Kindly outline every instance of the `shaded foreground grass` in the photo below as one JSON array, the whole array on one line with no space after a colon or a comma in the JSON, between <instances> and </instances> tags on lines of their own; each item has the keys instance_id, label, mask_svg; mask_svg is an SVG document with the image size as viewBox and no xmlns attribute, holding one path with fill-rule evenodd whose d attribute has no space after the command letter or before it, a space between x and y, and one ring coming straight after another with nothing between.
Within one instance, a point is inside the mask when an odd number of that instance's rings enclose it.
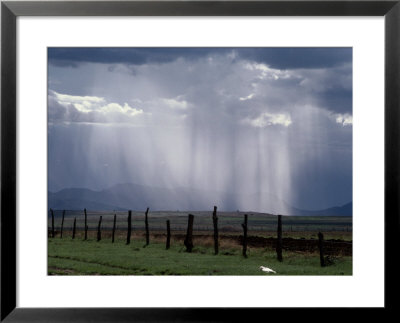
<instances>
[{"instance_id":1,"label":"shaded foreground grass","mask_svg":"<svg viewBox=\"0 0 400 323\"><path fill-rule=\"evenodd\" d=\"M125 245L125 241L118 240L113 244L108 240L97 241L93 240L84 241L77 239L64 238L66 239L48 239L48 275L55 275L268 275L259 270L260 265L272 268L280 275L352 275L352 257L340 257L336 259L333 265L322 268L319 266L319 254L287 252L283 254L284 259L283 263L277 262L274 250L262 248L255 248L248 250L248 259L242 258L240 248L233 248L221 250L219 255L213 255L213 247L203 246L194 247L192 254L185 252L185 248L177 244L165 251L165 243L155 242L144 248L144 241L133 240L130 245Z\"/></svg>"}]
</instances>

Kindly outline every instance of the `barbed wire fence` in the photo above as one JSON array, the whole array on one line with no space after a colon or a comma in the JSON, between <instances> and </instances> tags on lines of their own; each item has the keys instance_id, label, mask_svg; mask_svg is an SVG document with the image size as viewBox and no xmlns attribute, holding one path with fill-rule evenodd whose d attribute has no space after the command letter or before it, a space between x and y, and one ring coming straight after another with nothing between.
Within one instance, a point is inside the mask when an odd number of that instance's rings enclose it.
<instances>
[{"instance_id":1,"label":"barbed wire fence","mask_svg":"<svg viewBox=\"0 0 400 323\"><path fill-rule=\"evenodd\" d=\"M154 212L153 215L149 214L149 208L145 211L96 211L56 210L50 209L48 216L48 237L61 239L69 235L74 239L83 235L85 240L94 238L99 242L102 238L111 238L113 244L116 236L118 240L126 236L126 244L130 244L131 236L139 235L145 237L146 242L144 247L150 244L150 227L153 234L167 237L166 249L169 249L171 232L184 238L184 243L187 252L191 252L193 247L192 236L211 237L214 231L214 244L215 254L218 254L218 232L225 233L239 232L241 227L245 229L243 235L239 235L239 242L243 247L243 256L247 257L246 252L247 245L263 247L267 246L276 248L278 260L282 261L283 240L285 239L285 250L315 251L319 249L320 257L320 265L324 267L328 258L323 254L327 251L331 253L339 250L348 254L352 254L352 242L330 240L326 243L322 232L352 231L352 222L327 219L318 223L313 220L307 221L300 217L298 222L295 217L287 217L288 221L283 226L282 216L251 214L222 212L217 218L216 213L216 206L213 212L199 212L194 222L195 215L184 212ZM318 232L317 244L313 242L314 238L308 239L303 238L295 239L288 237L282 239L283 231L290 232ZM248 230L254 234L261 232L277 232L277 238L260 237L256 235L247 234ZM247 219L253 222L253 226L247 226ZM245 225L241 222L244 216ZM186 236L182 233L187 229Z\"/></svg>"},{"instance_id":2,"label":"barbed wire fence","mask_svg":"<svg viewBox=\"0 0 400 323\"><path fill-rule=\"evenodd\" d=\"M283 216L282 232L352 232L352 223L343 221L325 221L316 224L311 221L296 221L293 216L288 222ZM113 230L114 222L114 214L116 217L116 231L127 231L128 227L128 211L95 211L87 210L87 224L89 232L98 230L99 217L102 216L101 230L107 232ZM189 212L164 212L160 211L152 212L150 209L148 217L148 224L151 231L166 231L166 220L170 220L171 231L185 232L187 225L187 217ZM63 228L63 232L72 232L74 219L76 218L76 232L83 232L85 227L84 220L84 210L53 210L55 235L60 235ZM252 232L272 232L276 231L276 220L277 216L254 214L249 213L249 221L248 230ZM234 214L227 212L220 212L218 217L219 219L219 231L224 232L242 232L241 224L243 220L243 213ZM208 212L190 212L195 215L195 219L193 227L196 232L205 232L214 230L212 217L213 211ZM145 210L143 211L132 211L132 220L131 227L133 232L146 231ZM51 235L52 227L52 217L50 209L48 215L48 229Z\"/></svg>"}]
</instances>

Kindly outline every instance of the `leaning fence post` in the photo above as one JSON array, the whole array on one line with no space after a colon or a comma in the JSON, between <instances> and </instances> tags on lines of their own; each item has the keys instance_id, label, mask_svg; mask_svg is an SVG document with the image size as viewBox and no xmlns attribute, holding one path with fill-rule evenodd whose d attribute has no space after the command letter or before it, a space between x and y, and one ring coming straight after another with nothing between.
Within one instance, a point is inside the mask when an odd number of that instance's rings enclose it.
<instances>
[{"instance_id":1,"label":"leaning fence post","mask_svg":"<svg viewBox=\"0 0 400 323\"><path fill-rule=\"evenodd\" d=\"M132 212L133 211L129 210L128 215L128 226L127 237L127 241L126 243L127 245L130 244L131 234L131 216Z\"/></svg>"},{"instance_id":2,"label":"leaning fence post","mask_svg":"<svg viewBox=\"0 0 400 323\"><path fill-rule=\"evenodd\" d=\"M320 263L321 267L325 267L324 250L324 237L322 233L320 231L318 234L319 243L320 259Z\"/></svg>"},{"instance_id":3,"label":"leaning fence post","mask_svg":"<svg viewBox=\"0 0 400 323\"><path fill-rule=\"evenodd\" d=\"M214 234L214 245L215 255L217 255L219 250L218 249L218 223L217 210L217 206L214 206L213 216Z\"/></svg>"},{"instance_id":4,"label":"leaning fence post","mask_svg":"<svg viewBox=\"0 0 400 323\"><path fill-rule=\"evenodd\" d=\"M52 234L52 238L56 237L55 236L54 225L54 214L53 209L50 209L51 213L52 221L52 232L51 230Z\"/></svg>"},{"instance_id":5,"label":"leaning fence post","mask_svg":"<svg viewBox=\"0 0 400 323\"><path fill-rule=\"evenodd\" d=\"M170 220L168 220L166 221L167 227L167 234L166 247L167 251L170 247L170 235L171 237L170 232Z\"/></svg>"},{"instance_id":6,"label":"leaning fence post","mask_svg":"<svg viewBox=\"0 0 400 323\"><path fill-rule=\"evenodd\" d=\"M102 216L100 216L98 225L97 236L97 241L100 241L101 239L101 228Z\"/></svg>"},{"instance_id":7,"label":"leaning fence post","mask_svg":"<svg viewBox=\"0 0 400 323\"><path fill-rule=\"evenodd\" d=\"M84 223L85 227L85 229L84 227L85 231L84 240L87 240L87 233L88 229L87 222L87 213L86 208L84 208L85 224Z\"/></svg>"},{"instance_id":8,"label":"leaning fence post","mask_svg":"<svg viewBox=\"0 0 400 323\"><path fill-rule=\"evenodd\" d=\"M116 214L114 214L113 228L112 233L112 243L114 243L115 232L116 228Z\"/></svg>"},{"instance_id":9,"label":"leaning fence post","mask_svg":"<svg viewBox=\"0 0 400 323\"><path fill-rule=\"evenodd\" d=\"M246 213L244 216L244 223L242 224L243 230L243 246L242 253L243 257L247 258L247 232L248 228L247 224L248 220L248 216Z\"/></svg>"},{"instance_id":10,"label":"leaning fence post","mask_svg":"<svg viewBox=\"0 0 400 323\"><path fill-rule=\"evenodd\" d=\"M184 245L186 246L186 250L187 252L191 252L193 247L192 235L193 229L194 214L189 214L188 217L188 221L187 232L186 237L184 241Z\"/></svg>"},{"instance_id":11,"label":"leaning fence post","mask_svg":"<svg viewBox=\"0 0 400 323\"><path fill-rule=\"evenodd\" d=\"M61 228L60 237L62 240L63 234L64 219L65 214L65 210L63 210L62 219Z\"/></svg>"},{"instance_id":12,"label":"leaning fence post","mask_svg":"<svg viewBox=\"0 0 400 323\"><path fill-rule=\"evenodd\" d=\"M282 260L282 216L280 215L278 215L278 219L277 236L277 243L276 247L277 257L278 261L282 262L283 258Z\"/></svg>"},{"instance_id":13,"label":"leaning fence post","mask_svg":"<svg viewBox=\"0 0 400 323\"><path fill-rule=\"evenodd\" d=\"M76 216L74 219L73 228L72 235L72 239L76 238L75 237L76 231Z\"/></svg>"},{"instance_id":14,"label":"leaning fence post","mask_svg":"<svg viewBox=\"0 0 400 323\"><path fill-rule=\"evenodd\" d=\"M146 246L149 245L149 232L148 217L148 213L149 209L148 207L145 213L145 222L146 238Z\"/></svg>"}]
</instances>

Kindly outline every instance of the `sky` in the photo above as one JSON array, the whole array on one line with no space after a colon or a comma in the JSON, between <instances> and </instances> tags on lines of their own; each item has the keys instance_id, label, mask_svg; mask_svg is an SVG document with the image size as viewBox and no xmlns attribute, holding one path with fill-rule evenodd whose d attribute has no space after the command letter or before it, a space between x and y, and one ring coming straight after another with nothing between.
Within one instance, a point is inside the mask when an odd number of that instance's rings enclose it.
<instances>
[{"instance_id":1,"label":"sky","mask_svg":"<svg viewBox=\"0 0 400 323\"><path fill-rule=\"evenodd\" d=\"M130 183L174 189L184 187L243 195L258 194L275 198L297 208L314 210L343 205L352 200L352 48L206 48L48 48L48 176L49 190L54 192L64 188L77 187L101 190L120 183Z\"/></svg>"}]
</instances>

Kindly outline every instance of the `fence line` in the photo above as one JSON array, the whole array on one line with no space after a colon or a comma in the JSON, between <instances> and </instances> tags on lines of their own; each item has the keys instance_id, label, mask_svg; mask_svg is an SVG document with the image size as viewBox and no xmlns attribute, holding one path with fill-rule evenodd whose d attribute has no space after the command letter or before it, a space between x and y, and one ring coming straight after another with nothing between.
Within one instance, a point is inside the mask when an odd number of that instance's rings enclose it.
<instances>
[{"instance_id":1,"label":"fence line","mask_svg":"<svg viewBox=\"0 0 400 323\"><path fill-rule=\"evenodd\" d=\"M62 222L62 217L64 210L53 210L54 218L54 229L59 235L62 227L64 232L67 228L71 228L75 216L77 233L83 230L90 232L97 229L98 220L100 215L103 217L101 231L112 231L114 223L114 215L116 216L115 231L127 230L128 211L105 212L103 211L92 211L86 210L86 218L85 211L65 210L64 218L64 222ZM317 233L321 231L326 232L352 232L352 220L346 223L342 221L337 224L325 221L320 223L314 223L304 224L304 220L298 222L302 224L297 224L295 217L291 217L289 222L283 215L282 228L282 233L293 232L313 232ZM147 226L153 231L165 231L165 220L169 218L172 231L186 231L187 213L182 212L178 213L170 212L150 212L148 214ZM255 214L249 213L248 232L267 232L271 233L276 232L276 216ZM242 232L241 224L243 219L243 213L232 215L232 213L222 212L218 212L218 225L217 232ZM192 212L196 218L193 228L196 232L203 231L215 231L215 225L213 229L213 210L209 212ZM146 231L146 226L145 211L132 211L131 226L131 232ZM49 229L52 230L52 223L51 212L49 212Z\"/></svg>"},{"instance_id":2,"label":"fence line","mask_svg":"<svg viewBox=\"0 0 400 323\"><path fill-rule=\"evenodd\" d=\"M130 245L132 232L144 232L146 243L144 247L149 245L150 229L154 232L159 231L166 235L166 249L170 249L171 229L171 220L165 217L153 217L148 208L140 216L138 212L129 211L124 213L120 212L111 213L105 212L87 212L86 207L80 215L77 211L56 210L50 209L49 212L51 217L49 223L48 235L54 239L59 231L61 239L63 236L64 226L68 227L68 223L73 219L72 232L72 239L76 239L76 232L84 231L84 240L88 240L88 233L97 230L97 241L102 241L102 231L112 231L111 238L112 244L115 240L115 233L126 233L126 244ZM247 235L251 228L256 228L255 232L261 231L260 227L251 227L247 224L253 219L247 214L244 214L244 221L241 225L243 232L243 236L239 236L242 243L242 254L244 258L248 258L247 251L248 245L252 246L269 245L276 242L276 252L278 261L283 262L282 252L288 248L293 248L293 240L300 241L304 240L309 244L310 239L306 240L304 238L296 239L283 237L284 227L290 232L295 232L292 227L296 225L292 219L290 225L283 225L283 215L274 216L274 218L268 215L268 220L276 220L274 225L276 234L275 238L267 238ZM174 219L177 223L173 229L177 232L185 230L184 223L186 221L186 235L184 239L184 245L188 253L192 252L193 246L193 231L206 231L211 238L210 227L204 223L194 226L195 214L188 214L186 218L175 216ZM217 207L215 206L211 217L200 215L196 216L196 221L213 223L214 239L214 255L218 254L218 244L219 232L218 223L220 219L226 220L226 222L238 219L231 216L221 216L217 217ZM310 223L311 228L307 227L306 231L313 232L309 229L318 229L318 247L320 255L320 266L323 267L330 263L329 257L324 255L325 249L325 242L321 227L325 227L323 223L315 224ZM351 242L329 240L330 247L335 244L341 244L340 250L347 250L348 246L352 246ZM61 223L58 231L55 224L57 216L62 211ZM159 223L160 219L166 220L167 228L155 225ZM232 223L229 227L224 227L231 229L225 232L238 232L232 230L235 224ZM336 227L330 227L330 232L337 232ZM304 243L300 243L300 247L296 246L300 250L305 247ZM347 232L351 228L350 223L345 227ZM77 218L84 228L77 226ZM264 227L273 228L272 223ZM253 218L259 221L260 216ZM343 222L338 227L343 227Z\"/></svg>"}]
</instances>

